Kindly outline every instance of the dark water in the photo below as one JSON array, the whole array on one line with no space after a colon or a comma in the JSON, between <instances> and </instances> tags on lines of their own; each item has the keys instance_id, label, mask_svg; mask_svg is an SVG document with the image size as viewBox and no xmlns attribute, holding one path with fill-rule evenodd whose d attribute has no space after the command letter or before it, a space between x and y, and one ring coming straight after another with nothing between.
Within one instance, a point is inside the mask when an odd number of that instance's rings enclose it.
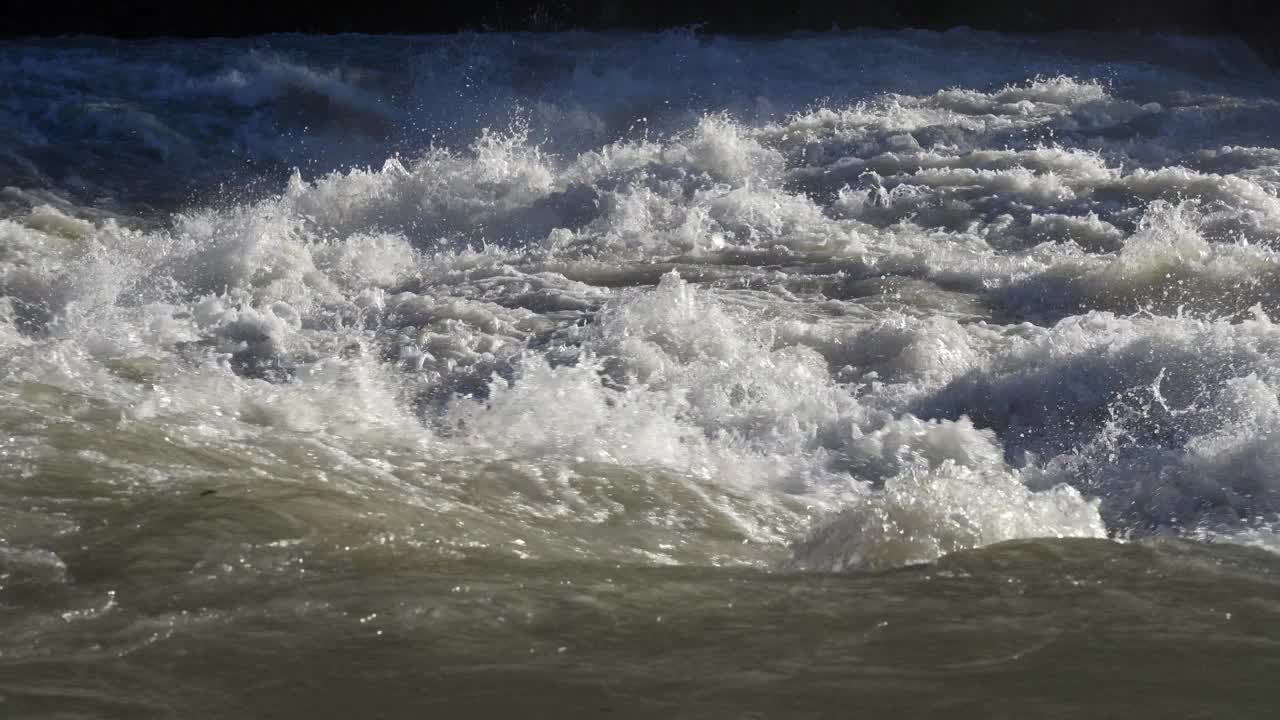
<instances>
[{"instance_id":1,"label":"dark water","mask_svg":"<svg viewBox=\"0 0 1280 720\"><path fill-rule=\"evenodd\" d=\"M8 717L414 717L428 715L475 717L882 717L1268 717L1280 696L1270 681L1280 661L1280 563L1265 551L1174 542L1127 544L1082 540L1015 542L947 557L938 564L869 575L771 574L723 569L618 567L606 571L589 564L425 560L419 552L384 557L323 546L305 553L308 569L280 554L277 571L216 583L198 574L176 577L159 572L101 576L68 586L6 568L3 702Z\"/></svg>"}]
</instances>

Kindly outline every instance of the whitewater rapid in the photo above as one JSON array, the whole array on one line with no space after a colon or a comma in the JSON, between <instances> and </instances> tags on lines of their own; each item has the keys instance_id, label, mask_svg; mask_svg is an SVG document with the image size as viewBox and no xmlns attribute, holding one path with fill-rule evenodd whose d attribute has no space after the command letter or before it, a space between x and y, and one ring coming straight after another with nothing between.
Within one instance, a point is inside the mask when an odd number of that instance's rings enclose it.
<instances>
[{"instance_id":1,"label":"whitewater rapid","mask_svg":"<svg viewBox=\"0 0 1280 720\"><path fill-rule=\"evenodd\" d=\"M210 495L245 505L235 533L195 523L189 547L157 549L119 529L128 560L250 567L285 542L384 545L462 556L859 570L901 566L1016 538L1181 535L1272 545L1280 493L1280 183L1279 80L1242 45L1177 37L1073 36L1033 39L961 31L730 39L679 32L650 35L468 35L433 38L299 38L121 45L94 39L0 45L0 559L59 572L58 546L99 537L94 513L144 502L194 506Z\"/></svg>"}]
</instances>

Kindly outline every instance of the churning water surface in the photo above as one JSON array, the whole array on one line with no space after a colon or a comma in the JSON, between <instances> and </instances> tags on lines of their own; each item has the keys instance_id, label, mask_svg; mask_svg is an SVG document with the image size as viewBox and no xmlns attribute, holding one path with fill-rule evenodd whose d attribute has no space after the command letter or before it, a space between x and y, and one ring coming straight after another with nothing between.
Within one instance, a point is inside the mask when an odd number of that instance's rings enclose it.
<instances>
[{"instance_id":1,"label":"churning water surface","mask_svg":"<svg viewBox=\"0 0 1280 720\"><path fill-rule=\"evenodd\" d=\"M1280 535L1280 77L1233 41L1120 35L1013 36L957 31L829 34L743 39L676 33L261 38L238 41L37 41L0 43L0 716L18 718L637 717L1264 718L1280 703Z\"/></svg>"}]
</instances>

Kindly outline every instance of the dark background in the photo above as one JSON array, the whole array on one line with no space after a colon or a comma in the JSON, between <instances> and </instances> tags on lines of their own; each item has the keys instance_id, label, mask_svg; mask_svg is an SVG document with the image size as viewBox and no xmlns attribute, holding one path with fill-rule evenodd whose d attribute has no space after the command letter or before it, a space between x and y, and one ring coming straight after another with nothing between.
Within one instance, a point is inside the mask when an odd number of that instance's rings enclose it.
<instances>
[{"instance_id":1,"label":"dark background","mask_svg":"<svg viewBox=\"0 0 1280 720\"><path fill-rule=\"evenodd\" d=\"M78 2L15 3L0 16L0 35L96 34L123 37L170 36L235 36L276 32L442 33L469 30L653 30L692 25L705 32L764 33L861 27L943 29L966 26L978 29L1020 32L1075 30L1163 31L1234 35L1244 38L1272 63L1280 60L1276 39L1280 2L1257 0L1168 0L1163 2L1112 0L1083 0L1047 3L1036 0L978 0L960 3L943 0L896 0L829 2L806 0L736 0L732 2L588 0L549 0L545 2L504 2L500 0L409 0L401 3L322 0L284 3L205 0L145 0L130 2Z\"/></svg>"}]
</instances>

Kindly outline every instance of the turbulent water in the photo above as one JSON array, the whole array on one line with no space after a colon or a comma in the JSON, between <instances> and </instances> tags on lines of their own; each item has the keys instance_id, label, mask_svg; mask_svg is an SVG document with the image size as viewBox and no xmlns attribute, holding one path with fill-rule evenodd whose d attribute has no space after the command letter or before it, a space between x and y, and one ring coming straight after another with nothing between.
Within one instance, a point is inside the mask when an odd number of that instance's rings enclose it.
<instances>
[{"instance_id":1,"label":"turbulent water","mask_svg":"<svg viewBox=\"0 0 1280 720\"><path fill-rule=\"evenodd\" d=\"M1170 37L1075 35L1030 38L959 31L837 34L741 39L675 33L341 37L126 43L84 38L0 44L0 717L11 718L632 717L1272 717L1280 690L1280 292L1280 77L1238 42Z\"/></svg>"}]
</instances>

